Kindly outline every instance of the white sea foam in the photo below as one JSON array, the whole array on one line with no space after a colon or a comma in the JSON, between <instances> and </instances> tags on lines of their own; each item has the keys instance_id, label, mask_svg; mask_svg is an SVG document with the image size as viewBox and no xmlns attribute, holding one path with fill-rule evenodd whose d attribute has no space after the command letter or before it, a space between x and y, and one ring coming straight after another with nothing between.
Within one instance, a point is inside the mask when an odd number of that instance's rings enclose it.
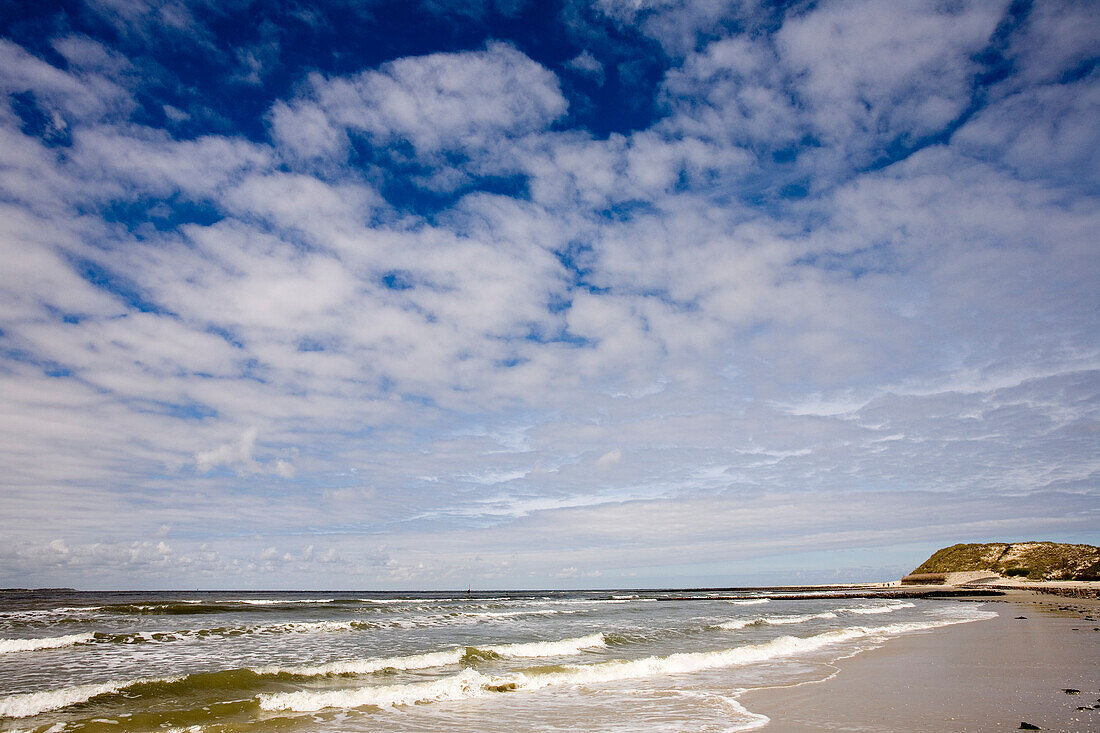
<instances>
[{"instance_id":1,"label":"white sea foam","mask_svg":"<svg viewBox=\"0 0 1100 733\"><path fill-rule=\"evenodd\" d=\"M845 609L849 613L863 615L869 615L889 613L906 608L910 608L914 607L914 603L903 602L885 605Z\"/></svg>"},{"instance_id":2,"label":"white sea foam","mask_svg":"<svg viewBox=\"0 0 1100 733\"><path fill-rule=\"evenodd\" d=\"M466 699L481 696L489 693L488 687L492 679L472 669L465 669L459 674L429 682L376 686L344 690L317 692L303 691L287 693L263 694L259 696L259 707L268 710L315 711L327 708L352 708L370 705L381 707L401 706L422 703Z\"/></svg>"},{"instance_id":3,"label":"white sea foam","mask_svg":"<svg viewBox=\"0 0 1100 733\"><path fill-rule=\"evenodd\" d=\"M736 713L743 716L747 719L735 728L736 731L743 731L754 730L766 726L772 721L768 716L758 713L753 712L744 707L739 701L727 697L723 697L723 701L733 708Z\"/></svg>"},{"instance_id":4,"label":"white sea foam","mask_svg":"<svg viewBox=\"0 0 1100 733\"><path fill-rule=\"evenodd\" d=\"M269 666L253 668L258 674L276 674L283 673L302 676L351 675L369 674L388 669L401 670L427 669L457 664L470 652L479 652L514 658L532 658L574 655L587 648L601 647L606 645L603 634L597 633L585 636L549 642L534 642L491 645L476 647L459 647L441 651L401 656L341 661L317 665L283 667L279 666Z\"/></svg>"},{"instance_id":5,"label":"white sea foam","mask_svg":"<svg viewBox=\"0 0 1100 733\"><path fill-rule=\"evenodd\" d=\"M718 651L677 653L663 657L656 656L633 660L618 660L569 667L563 670L544 673L517 673L524 681L523 688L568 683L606 682L638 677L695 672L715 668L744 665L813 651L844 642L867 637L883 637L994 617L996 613L979 611L972 614L934 621L901 623L877 627L851 627L827 631L808 637L785 636L765 642Z\"/></svg>"},{"instance_id":6,"label":"white sea foam","mask_svg":"<svg viewBox=\"0 0 1100 733\"><path fill-rule=\"evenodd\" d=\"M266 710L289 710L306 712L335 707L359 707L369 705L385 707L478 697L492 692L510 690L530 690L569 684L594 684L663 675L692 673L712 669L750 664L817 651L831 646L864 638L883 638L899 634L993 617L995 613L977 611L973 614L935 621L902 623L877 627L852 627L828 631L809 637L785 636L766 642L717 651L677 653L663 657L654 656L631 660L615 660L584 665L573 665L549 671L528 670L499 677L487 676L468 668L458 674L431 682L396 685L379 685L343 690L263 694L259 696L259 705Z\"/></svg>"},{"instance_id":7,"label":"white sea foam","mask_svg":"<svg viewBox=\"0 0 1100 733\"><path fill-rule=\"evenodd\" d=\"M355 621L356 627L369 628L428 628L444 626L457 626L472 625L504 619L526 616L543 616L581 614L590 613L589 609L530 609L513 611L468 611L464 610L399 618L390 618L373 621Z\"/></svg>"},{"instance_id":8,"label":"white sea foam","mask_svg":"<svg viewBox=\"0 0 1100 733\"><path fill-rule=\"evenodd\" d=\"M443 651L393 657L364 659L341 661L317 665L291 666L287 667L277 666L268 666L252 668L258 674L277 674L282 673L305 676L369 674L387 669L402 670L427 669L435 667L457 664L465 654L465 648L456 648Z\"/></svg>"},{"instance_id":9,"label":"white sea foam","mask_svg":"<svg viewBox=\"0 0 1100 733\"><path fill-rule=\"evenodd\" d=\"M354 629L358 623L354 621L321 621L317 622L292 622L254 627L251 629L258 632L289 632L293 633L312 632L344 631Z\"/></svg>"},{"instance_id":10,"label":"white sea foam","mask_svg":"<svg viewBox=\"0 0 1100 733\"><path fill-rule=\"evenodd\" d=\"M567 609L535 609L533 610L501 611L462 612L463 616L475 618L507 618L534 615L542 616L557 615L563 615L583 613L587 611L580 609L575 610Z\"/></svg>"},{"instance_id":11,"label":"white sea foam","mask_svg":"<svg viewBox=\"0 0 1100 733\"><path fill-rule=\"evenodd\" d=\"M803 623L818 619L830 619L838 617L836 613L830 611L821 613L809 614L764 616L742 619L736 619L719 624L715 627L727 630L738 630L754 625L787 625Z\"/></svg>"},{"instance_id":12,"label":"white sea foam","mask_svg":"<svg viewBox=\"0 0 1100 733\"><path fill-rule=\"evenodd\" d=\"M629 600L612 598L610 599L561 599L533 601L532 605L589 605L612 604L626 604L632 602Z\"/></svg>"},{"instance_id":13,"label":"white sea foam","mask_svg":"<svg viewBox=\"0 0 1100 733\"><path fill-rule=\"evenodd\" d=\"M459 602L470 602L481 603L489 601L511 601L522 602L522 599L504 596L500 597L463 597L423 598L360 598L354 599L360 602L376 604L394 604L409 603L425 605L435 605Z\"/></svg>"},{"instance_id":14,"label":"white sea foam","mask_svg":"<svg viewBox=\"0 0 1100 733\"><path fill-rule=\"evenodd\" d=\"M765 623L776 625L793 624L803 623L812 620L837 618L836 612L820 612L822 613L796 615L776 616L768 617L764 619Z\"/></svg>"},{"instance_id":15,"label":"white sea foam","mask_svg":"<svg viewBox=\"0 0 1100 733\"><path fill-rule=\"evenodd\" d=\"M723 716L723 722L733 723L732 727L722 729L727 733L738 733L763 727L770 722L770 718L762 714L752 712L747 709L734 697L716 694L712 692L702 692L691 690L672 689L656 690L649 689L639 690L628 690L616 689L613 694L656 696L664 695L687 698L699 701L699 705L716 702L730 709L738 719L733 719ZM733 691L737 694L741 694L746 691L742 689Z\"/></svg>"},{"instance_id":16,"label":"white sea foam","mask_svg":"<svg viewBox=\"0 0 1100 733\"><path fill-rule=\"evenodd\" d=\"M101 632L90 632L63 636L26 639L0 639L0 654L53 649L82 644L120 644L175 643L213 638L231 637L250 634L307 633L347 631L360 627L363 623L355 621L322 621L318 622L290 622L278 624L191 630L151 630L113 633Z\"/></svg>"},{"instance_id":17,"label":"white sea foam","mask_svg":"<svg viewBox=\"0 0 1100 733\"><path fill-rule=\"evenodd\" d=\"M73 635L91 637L86 641L100 643L133 644L138 643L164 643L179 642L257 634L306 633L348 631L360 627L361 621L319 621L317 622L289 622L274 624L196 629L162 630L155 630L114 633L99 632L86 635Z\"/></svg>"},{"instance_id":18,"label":"white sea foam","mask_svg":"<svg viewBox=\"0 0 1100 733\"><path fill-rule=\"evenodd\" d=\"M26 639L0 639L0 653L27 652L48 649L55 649L90 642L94 639L94 634L90 633L75 634L63 636Z\"/></svg>"},{"instance_id":19,"label":"white sea foam","mask_svg":"<svg viewBox=\"0 0 1100 733\"><path fill-rule=\"evenodd\" d=\"M769 603L771 599L765 598L753 598L755 599L735 600L727 601L733 605L757 605Z\"/></svg>"},{"instance_id":20,"label":"white sea foam","mask_svg":"<svg viewBox=\"0 0 1100 733\"><path fill-rule=\"evenodd\" d=\"M627 679L651 677L661 675L692 673L717 668L750 664L812 651L866 635L859 629L839 629L805 638L786 636L763 643L715 651L678 653L662 657L653 656L634 660L616 660L587 665L576 665L560 671L517 673L522 682L516 686L526 689L565 684L584 684L612 682Z\"/></svg>"},{"instance_id":21,"label":"white sea foam","mask_svg":"<svg viewBox=\"0 0 1100 733\"><path fill-rule=\"evenodd\" d=\"M50 609L25 610L0 612L0 617L44 617L62 615L80 614L86 612L102 610L103 606L89 606L85 607L62 607Z\"/></svg>"},{"instance_id":22,"label":"white sea foam","mask_svg":"<svg viewBox=\"0 0 1100 733\"><path fill-rule=\"evenodd\" d=\"M274 605L297 604L326 604L335 602L336 599L330 598L328 599L245 599L226 601L228 603L237 603L251 605Z\"/></svg>"},{"instance_id":23,"label":"white sea foam","mask_svg":"<svg viewBox=\"0 0 1100 733\"><path fill-rule=\"evenodd\" d=\"M90 684L52 690L11 695L0 699L0 717L20 718L34 716L46 711L57 709L84 702L100 695L114 693L136 682L134 681L115 681L97 684Z\"/></svg>"},{"instance_id":24,"label":"white sea foam","mask_svg":"<svg viewBox=\"0 0 1100 733\"><path fill-rule=\"evenodd\" d=\"M603 647L607 645L603 633L596 633L590 635L551 642L536 642L493 645L479 648L506 657L517 657L530 658L560 656L566 656L576 654L585 649Z\"/></svg>"}]
</instances>

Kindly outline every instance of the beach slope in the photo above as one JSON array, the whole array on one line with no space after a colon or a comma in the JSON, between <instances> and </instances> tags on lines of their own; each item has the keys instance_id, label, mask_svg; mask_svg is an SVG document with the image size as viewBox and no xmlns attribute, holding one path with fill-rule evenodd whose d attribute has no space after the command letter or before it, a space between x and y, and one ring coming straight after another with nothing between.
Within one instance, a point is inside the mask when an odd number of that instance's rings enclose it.
<instances>
[{"instance_id":1,"label":"beach slope","mask_svg":"<svg viewBox=\"0 0 1100 733\"><path fill-rule=\"evenodd\" d=\"M983 599L983 608L998 611L997 619L958 625L890 640L883 647L837 662L834 674L824 681L783 688L770 688L745 692L740 701L748 709L772 718L766 731L903 731L908 730L975 731L1020 729L1022 722L1052 731L1100 731L1100 603L1094 600L1066 599L1017 591L995 600Z\"/></svg>"}]
</instances>

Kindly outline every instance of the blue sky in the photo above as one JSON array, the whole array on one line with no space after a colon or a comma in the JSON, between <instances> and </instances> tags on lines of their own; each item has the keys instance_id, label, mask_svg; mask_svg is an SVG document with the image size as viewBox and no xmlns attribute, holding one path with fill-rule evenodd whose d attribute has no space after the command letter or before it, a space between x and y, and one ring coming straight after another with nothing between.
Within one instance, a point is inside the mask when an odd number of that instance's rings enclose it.
<instances>
[{"instance_id":1,"label":"blue sky","mask_svg":"<svg viewBox=\"0 0 1100 733\"><path fill-rule=\"evenodd\" d=\"M910 569L935 548L952 542L1039 539L1098 543L1100 400L1099 6L1089 2L738 2L683 0L333 2L76 1L0 4L0 391L0 585L153 588L343 588L640 587L885 579Z\"/></svg>"}]
</instances>

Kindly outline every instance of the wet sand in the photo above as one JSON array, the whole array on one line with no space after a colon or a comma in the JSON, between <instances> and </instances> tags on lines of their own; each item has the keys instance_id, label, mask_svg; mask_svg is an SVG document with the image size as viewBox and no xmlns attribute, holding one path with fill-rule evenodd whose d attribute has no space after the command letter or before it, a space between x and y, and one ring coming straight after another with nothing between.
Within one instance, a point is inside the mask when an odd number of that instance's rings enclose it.
<instances>
[{"instance_id":1,"label":"wet sand","mask_svg":"<svg viewBox=\"0 0 1100 733\"><path fill-rule=\"evenodd\" d=\"M999 618L898 637L877 648L840 661L833 666L831 677L820 682L746 692L739 700L748 710L768 716L773 721L761 730L770 733L814 731L964 731L1017 730L1024 721L1043 730L1075 732L1100 731L1100 602L1013 591L998 599L981 598L982 608L998 612ZM1065 689L1079 690L1079 694L1066 694Z\"/></svg>"}]
</instances>

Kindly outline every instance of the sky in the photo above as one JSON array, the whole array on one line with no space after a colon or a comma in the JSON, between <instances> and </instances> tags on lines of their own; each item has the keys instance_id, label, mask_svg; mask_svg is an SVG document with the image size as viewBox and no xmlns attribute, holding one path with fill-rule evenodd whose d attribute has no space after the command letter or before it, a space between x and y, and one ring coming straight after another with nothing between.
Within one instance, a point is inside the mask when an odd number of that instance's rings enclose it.
<instances>
[{"instance_id":1,"label":"sky","mask_svg":"<svg viewBox=\"0 0 1100 733\"><path fill-rule=\"evenodd\" d=\"M290 2L234 0L2 0L0 17L0 587L389 589L691 587L894 579L954 542L1049 540L1100 544L1100 3L1048 1L439 0Z\"/></svg>"}]
</instances>

